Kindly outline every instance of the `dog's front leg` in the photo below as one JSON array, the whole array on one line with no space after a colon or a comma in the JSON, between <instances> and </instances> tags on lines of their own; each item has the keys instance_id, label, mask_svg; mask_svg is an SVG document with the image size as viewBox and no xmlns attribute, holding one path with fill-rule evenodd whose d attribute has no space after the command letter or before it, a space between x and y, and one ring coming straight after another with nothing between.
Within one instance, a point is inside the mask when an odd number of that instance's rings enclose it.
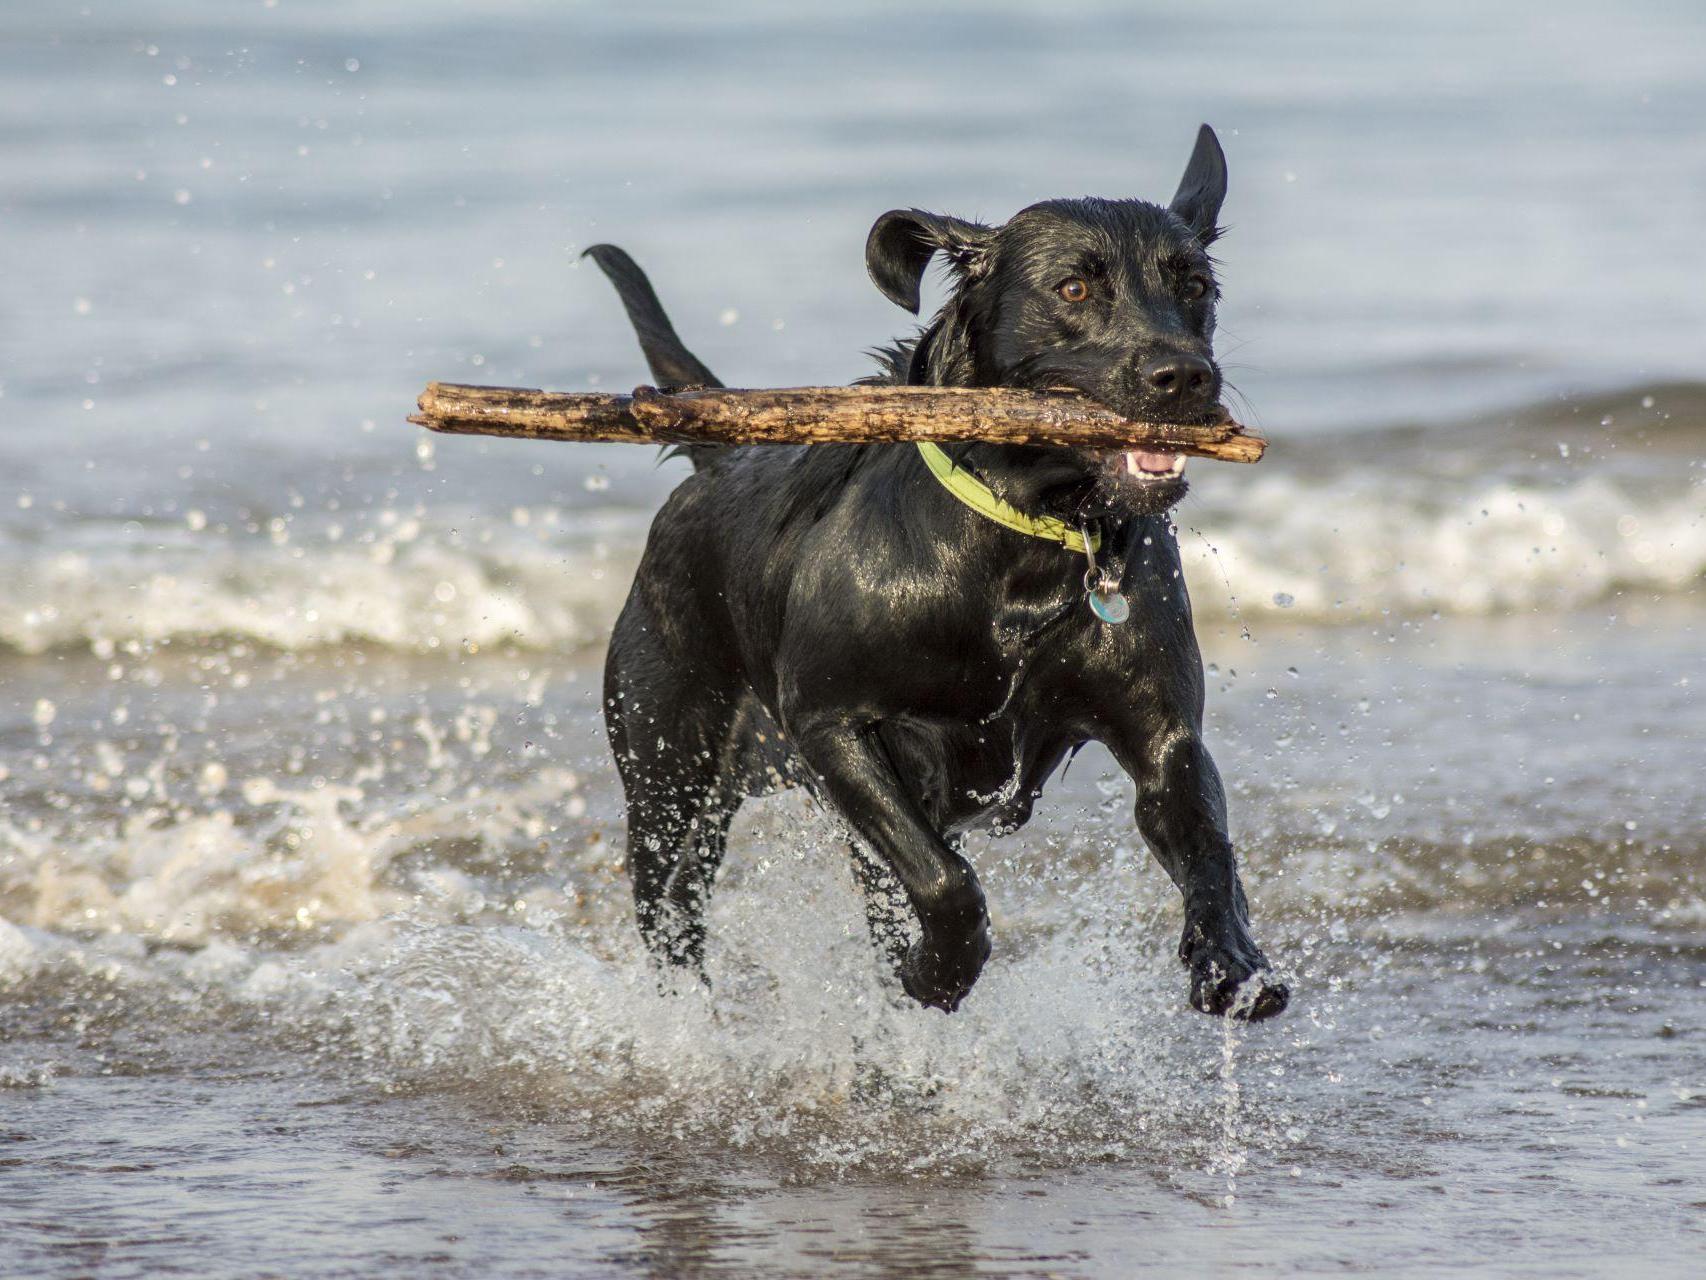
<instances>
[{"instance_id":1,"label":"dog's front leg","mask_svg":"<svg viewBox=\"0 0 1706 1280\"><path fill-rule=\"evenodd\" d=\"M1136 822L1144 838L1183 896L1185 924L1178 954L1191 972L1191 1004L1203 1012L1255 1020L1280 1013L1289 1001L1288 989L1273 978L1269 963L1251 935L1247 903L1229 836L1223 784L1198 731L1183 725L1157 731L1154 726L1133 724L1106 736L1106 743L1137 786Z\"/></svg>"},{"instance_id":2,"label":"dog's front leg","mask_svg":"<svg viewBox=\"0 0 1706 1280\"><path fill-rule=\"evenodd\" d=\"M910 946L898 970L907 993L922 1004L953 1012L975 982L990 952L984 894L970 863L934 830L911 790L900 780L873 724L832 716L791 717L785 726L800 755L817 778L821 796L830 801L862 840L893 869L918 917L922 936Z\"/></svg>"}]
</instances>

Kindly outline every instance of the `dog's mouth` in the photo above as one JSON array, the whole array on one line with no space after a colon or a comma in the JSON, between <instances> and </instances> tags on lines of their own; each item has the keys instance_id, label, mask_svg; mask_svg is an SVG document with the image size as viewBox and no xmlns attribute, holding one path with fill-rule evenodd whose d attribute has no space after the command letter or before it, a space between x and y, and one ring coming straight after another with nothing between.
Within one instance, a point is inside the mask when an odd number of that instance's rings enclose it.
<instances>
[{"instance_id":1,"label":"dog's mouth","mask_svg":"<svg viewBox=\"0 0 1706 1280\"><path fill-rule=\"evenodd\" d=\"M1122 483L1134 483L1144 485L1159 485L1176 481L1184 474L1185 454L1139 449L1129 449L1101 455L1103 467L1112 473L1114 479Z\"/></svg>"},{"instance_id":2,"label":"dog's mouth","mask_svg":"<svg viewBox=\"0 0 1706 1280\"><path fill-rule=\"evenodd\" d=\"M1188 486L1184 478L1185 456L1177 453L1139 449L1097 452L1088 456L1095 463L1097 500L1111 513L1134 515L1158 514L1171 508L1183 498Z\"/></svg>"},{"instance_id":3,"label":"dog's mouth","mask_svg":"<svg viewBox=\"0 0 1706 1280\"><path fill-rule=\"evenodd\" d=\"M1186 455L1167 451L1133 448L1113 451L1086 451L1096 462L1104 484L1116 490L1135 487L1145 490L1157 490L1182 482ZM1124 410L1080 388L1069 384L1058 384L1051 390L1080 396L1119 412ZM1146 420L1154 420L1154 414L1142 414Z\"/></svg>"},{"instance_id":4,"label":"dog's mouth","mask_svg":"<svg viewBox=\"0 0 1706 1280\"><path fill-rule=\"evenodd\" d=\"M1186 455L1158 449L1129 448L1116 450L1074 450L1087 465L1094 478L1093 502L1102 504L1108 513L1154 514L1166 511L1181 500L1189 487L1184 477ZM1083 397L1129 417L1151 422L1163 420L1155 412L1114 403L1068 383L1056 383L1050 390ZM1198 425L1204 420L1199 415L1188 421L1181 420L1180 425Z\"/></svg>"}]
</instances>

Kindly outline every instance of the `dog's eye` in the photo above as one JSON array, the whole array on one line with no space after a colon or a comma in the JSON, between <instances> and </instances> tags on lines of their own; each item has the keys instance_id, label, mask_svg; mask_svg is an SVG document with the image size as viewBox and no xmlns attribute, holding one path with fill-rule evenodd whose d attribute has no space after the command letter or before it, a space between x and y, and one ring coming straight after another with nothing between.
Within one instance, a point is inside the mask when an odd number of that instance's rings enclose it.
<instances>
[{"instance_id":1,"label":"dog's eye","mask_svg":"<svg viewBox=\"0 0 1706 1280\"><path fill-rule=\"evenodd\" d=\"M1208 294L1210 287L1208 280L1201 276L1193 275L1185 283L1183 293L1185 298L1193 301L1201 299Z\"/></svg>"},{"instance_id":2,"label":"dog's eye","mask_svg":"<svg viewBox=\"0 0 1706 1280\"><path fill-rule=\"evenodd\" d=\"M1057 293L1066 301L1070 303L1081 303L1089 297L1089 287L1083 279L1076 277L1070 277L1057 286Z\"/></svg>"}]
</instances>

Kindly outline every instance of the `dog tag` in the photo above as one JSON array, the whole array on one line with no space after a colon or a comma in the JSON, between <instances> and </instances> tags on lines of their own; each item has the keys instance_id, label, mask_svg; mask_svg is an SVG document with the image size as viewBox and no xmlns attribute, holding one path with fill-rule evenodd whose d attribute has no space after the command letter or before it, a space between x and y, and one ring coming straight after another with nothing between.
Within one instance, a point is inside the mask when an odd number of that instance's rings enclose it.
<instances>
[{"instance_id":1,"label":"dog tag","mask_svg":"<svg viewBox=\"0 0 1706 1280\"><path fill-rule=\"evenodd\" d=\"M1114 575L1103 576L1098 571L1091 531L1088 523L1082 523L1080 529L1087 566L1083 579L1088 605L1094 615L1101 621L1108 624L1119 624L1126 621L1130 614L1129 601L1117 590L1118 580Z\"/></svg>"},{"instance_id":2,"label":"dog tag","mask_svg":"<svg viewBox=\"0 0 1706 1280\"><path fill-rule=\"evenodd\" d=\"M1087 592L1087 598L1090 609L1100 621L1110 624L1122 624L1128 619L1130 612L1129 603L1123 595L1111 588L1093 589Z\"/></svg>"}]
</instances>

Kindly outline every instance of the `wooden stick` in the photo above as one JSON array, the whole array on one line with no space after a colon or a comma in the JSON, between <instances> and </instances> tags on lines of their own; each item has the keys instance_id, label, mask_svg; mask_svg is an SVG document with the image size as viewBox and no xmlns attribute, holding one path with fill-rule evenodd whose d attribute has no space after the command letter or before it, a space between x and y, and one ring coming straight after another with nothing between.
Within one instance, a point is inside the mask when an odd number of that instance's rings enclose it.
<instances>
[{"instance_id":1,"label":"wooden stick","mask_svg":"<svg viewBox=\"0 0 1706 1280\"><path fill-rule=\"evenodd\" d=\"M1112 450L1139 448L1248 463L1261 459L1267 442L1228 417L1210 426L1130 421L1073 393L911 386L687 390L668 393L642 386L629 395L554 392L433 382L428 385L409 421L439 432L567 441L641 443L795 444L974 440L1015 445L1050 445Z\"/></svg>"}]
</instances>

